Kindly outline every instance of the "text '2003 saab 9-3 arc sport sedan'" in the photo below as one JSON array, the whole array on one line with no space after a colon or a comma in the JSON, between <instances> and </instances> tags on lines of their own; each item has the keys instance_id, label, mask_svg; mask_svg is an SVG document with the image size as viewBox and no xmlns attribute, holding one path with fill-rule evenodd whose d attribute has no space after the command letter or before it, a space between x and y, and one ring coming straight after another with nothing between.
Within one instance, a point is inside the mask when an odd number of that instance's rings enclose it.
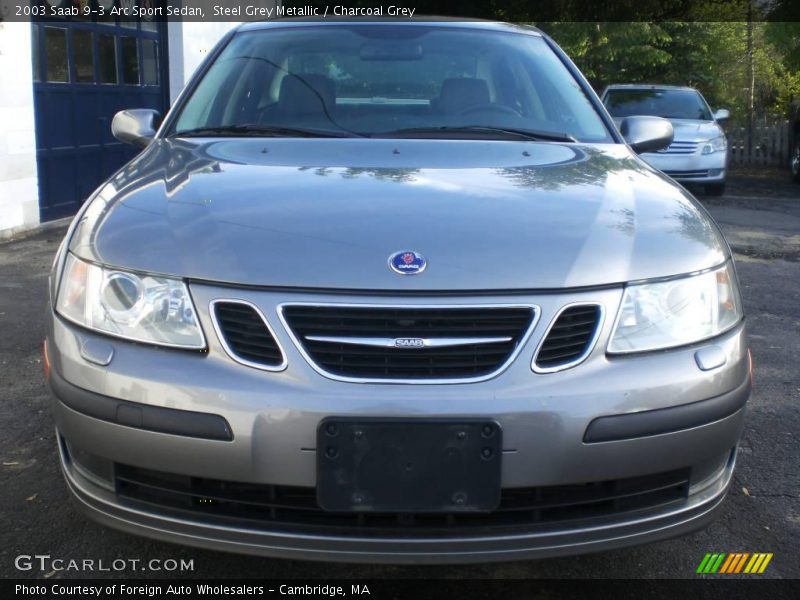
<instances>
[{"instance_id":1,"label":"text '2003 saab 9-3 arc sport sedan'","mask_svg":"<svg viewBox=\"0 0 800 600\"><path fill-rule=\"evenodd\" d=\"M55 259L45 353L62 467L70 490L87 514L109 526L145 536L210 548L290 558L375 562L466 562L573 554L663 539L702 528L718 512L730 482L752 378L742 308L731 252L715 223L689 193L636 156L669 145L673 126L658 117L629 117L616 126L582 75L552 40L534 28L483 22L276 22L240 25L218 44L165 118L136 108L117 114L112 125L115 136L144 150L96 191L77 215Z\"/></svg>"}]
</instances>

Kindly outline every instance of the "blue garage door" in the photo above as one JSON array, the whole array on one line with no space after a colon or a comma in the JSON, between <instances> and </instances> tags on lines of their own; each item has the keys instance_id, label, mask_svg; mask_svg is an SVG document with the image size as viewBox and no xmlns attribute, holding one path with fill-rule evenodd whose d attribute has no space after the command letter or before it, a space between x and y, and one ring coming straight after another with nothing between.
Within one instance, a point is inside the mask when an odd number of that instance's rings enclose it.
<instances>
[{"instance_id":1,"label":"blue garage door","mask_svg":"<svg viewBox=\"0 0 800 600\"><path fill-rule=\"evenodd\" d=\"M90 193L105 179L137 153L136 148L117 142L111 135L110 126L114 113L125 108L152 108L163 112L168 105L168 86L166 24L143 21L123 22L107 15L112 0L100 0L106 8L106 16L33 23L34 104L35 108L40 215L43 222L74 214ZM122 0L124 5L132 5L131 0ZM151 0L138 0L149 5Z\"/></svg>"}]
</instances>

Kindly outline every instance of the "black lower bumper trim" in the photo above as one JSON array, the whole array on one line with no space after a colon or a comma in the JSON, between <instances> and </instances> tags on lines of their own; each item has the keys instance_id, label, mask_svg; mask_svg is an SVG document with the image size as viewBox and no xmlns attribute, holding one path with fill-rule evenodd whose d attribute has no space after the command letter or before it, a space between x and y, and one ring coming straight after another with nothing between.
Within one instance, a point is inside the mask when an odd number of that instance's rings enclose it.
<instances>
[{"instance_id":1,"label":"black lower bumper trim","mask_svg":"<svg viewBox=\"0 0 800 600\"><path fill-rule=\"evenodd\" d=\"M606 416L594 419L587 428L583 439L584 443L593 443L624 440L668 433L708 424L732 415L745 406L751 392L751 384L749 376L744 383L734 390L713 398L673 407L620 415Z\"/></svg>"},{"instance_id":2,"label":"black lower bumper trim","mask_svg":"<svg viewBox=\"0 0 800 600\"><path fill-rule=\"evenodd\" d=\"M50 374L49 382L55 396L66 406L76 411L91 417L129 427L162 433L214 440L233 441L233 433L226 419L219 415L154 406L113 398L80 388L68 382L54 370Z\"/></svg>"}]
</instances>

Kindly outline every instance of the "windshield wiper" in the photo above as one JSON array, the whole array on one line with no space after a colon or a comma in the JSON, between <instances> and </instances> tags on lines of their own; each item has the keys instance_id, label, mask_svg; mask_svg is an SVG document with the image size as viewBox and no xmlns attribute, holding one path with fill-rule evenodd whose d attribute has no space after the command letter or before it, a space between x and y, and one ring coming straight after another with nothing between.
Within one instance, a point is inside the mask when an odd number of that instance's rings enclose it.
<instances>
[{"instance_id":1,"label":"windshield wiper","mask_svg":"<svg viewBox=\"0 0 800 600\"><path fill-rule=\"evenodd\" d=\"M578 140L569 134L557 132L526 129L507 128L486 126L440 126L436 127L420 127L400 129L373 135L373 137L413 137L420 134L430 136L446 135L450 133L471 133L493 135L499 135L528 140L566 142L574 143Z\"/></svg>"},{"instance_id":2,"label":"windshield wiper","mask_svg":"<svg viewBox=\"0 0 800 600\"><path fill-rule=\"evenodd\" d=\"M231 125L229 126L201 127L171 133L169 137L305 137L328 138L354 137L354 135L348 132L277 126L245 125Z\"/></svg>"}]
</instances>

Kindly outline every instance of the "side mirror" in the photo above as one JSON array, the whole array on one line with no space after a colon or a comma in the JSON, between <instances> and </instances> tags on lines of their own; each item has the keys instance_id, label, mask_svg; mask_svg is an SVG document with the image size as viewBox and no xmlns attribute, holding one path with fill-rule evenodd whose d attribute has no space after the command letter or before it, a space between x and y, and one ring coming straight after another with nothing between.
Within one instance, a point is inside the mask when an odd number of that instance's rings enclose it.
<instances>
[{"instance_id":1,"label":"side mirror","mask_svg":"<svg viewBox=\"0 0 800 600\"><path fill-rule=\"evenodd\" d=\"M723 122L729 119L731 115L728 109L721 108L716 111L713 115L714 119L718 122Z\"/></svg>"},{"instance_id":2,"label":"side mirror","mask_svg":"<svg viewBox=\"0 0 800 600\"><path fill-rule=\"evenodd\" d=\"M672 143L674 134L672 124L667 120L659 117L645 116L630 116L623 119L619 126L620 132L631 147L636 153L651 152L667 148Z\"/></svg>"},{"instance_id":3,"label":"side mirror","mask_svg":"<svg viewBox=\"0 0 800 600\"><path fill-rule=\"evenodd\" d=\"M154 138L161 119L160 113L151 109L130 109L117 112L112 121L111 127L113 136L118 140L124 143L128 143L142 148L146 147Z\"/></svg>"}]
</instances>

